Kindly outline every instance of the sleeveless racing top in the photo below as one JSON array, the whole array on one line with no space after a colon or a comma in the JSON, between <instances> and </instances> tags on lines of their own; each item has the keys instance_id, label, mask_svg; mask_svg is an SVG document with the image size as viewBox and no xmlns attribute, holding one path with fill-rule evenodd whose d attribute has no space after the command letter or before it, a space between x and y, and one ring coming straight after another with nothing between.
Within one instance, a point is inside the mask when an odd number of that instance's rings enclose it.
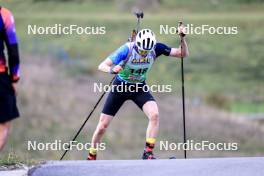
<instances>
[{"instance_id":1,"label":"sleeveless racing top","mask_svg":"<svg viewBox=\"0 0 264 176\"><path fill-rule=\"evenodd\" d=\"M110 58L115 65L119 64L122 62L126 62L125 66L124 66L123 70L118 73L117 77L119 80L131 83L138 83L143 82L147 79L146 78L148 72L151 68L156 58L162 54L163 54L167 56L170 54L171 48L161 43L157 43L155 49L151 50L146 56L143 56L137 53L134 42L128 42L120 47L120 48L110 55L108 58Z\"/></svg>"}]
</instances>

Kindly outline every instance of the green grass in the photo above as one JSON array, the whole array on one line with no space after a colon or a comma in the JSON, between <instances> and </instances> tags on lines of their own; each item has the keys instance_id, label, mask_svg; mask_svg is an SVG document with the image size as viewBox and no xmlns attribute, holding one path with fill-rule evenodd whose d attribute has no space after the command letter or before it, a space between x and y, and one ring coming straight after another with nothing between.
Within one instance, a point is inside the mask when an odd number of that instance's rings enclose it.
<instances>
[{"instance_id":1,"label":"green grass","mask_svg":"<svg viewBox=\"0 0 264 176\"><path fill-rule=\"evenodd\" d=\"M37 164L37 162L35 160L31 159L28 157L24 155L25 156L21 157L13 151L9 151L8 153L1 156L0 159L0 166L5 166L7 167L7 168L11 166L21 167L22 164L25 165L29 166ZM1 171L1 167L0 168Z\"/></svg>"},{"instance_id":2,"label":"green grass","mask_svg":"<svg viewBox=\"0 0 264 176\"><path fill-rule=\"evenodd\" d=\"M231 104L231 111L235 112L244 113L263 113L264 111L264 103L258 102L235 102Z\"/></svg>"},{"instance_id":3,"label":"green grass","mask_svg":"<svg viewBox=\"0 0 264 176\"><path fill-rule=\"evenodd\" d=\"M264 93L263 50L264 38L263 34L264 22L263 3L248 3L236 0L214 0L220 4L216 6L213 1L201 0L164 0L162 5L158 7L149 7L145 9L145 16L142 22L142 27L148 27L154 30L159 41L175 47L179 46L178 36L172 35L159 35L159 24L167 24L171 26L176 26L179 20L196 25L208 24L212 26L238 26L239 35L188 35L187 39L190 50L190 57L185 59L185 77L186 97L199 97L207 103L233 112L246 113L254 113L263 112L263 103L250 103L263 98ZM55 63L62 63L64 70L70 77L78 75L91 76L96 80L98 75L97 66L107 55L126 42L131 29L135 27L135 20L129 9L121 10L118 1L96 1L78 0L78 3L68 2L43 1L36 3L32 3L33 0L0 0L2 5L12 10L15 16L18 35L20 39L20 50L22 54L21 62L28 61L24 57L37 55L44 59L47 56L60 61ZM61 151L26 151L26 140L36 140L44 142L49 142L55 139L69 140L79 127L88 111L93 106L94 102L81 101L83 105L76 99L71 99L72 92L65 92L64 99L55 100L57 95L52 86L67 86L67 78L63 77L65 84L55 84L61 80L54 80L52 76L51 82L44 80L48 85L42 86L50 90L47 96L41 94L43 90L39 91L41 80L33 81L34 85L27 86L38 90L27 90L20 94L19 100L24 99L26 103L22 102L21 109L22 118L13 123L17 127L10 139L8 145L14 145L18 154L2 157L0 164L30 163L30 159L24 158L27 153L31 157L41 159L56 159L60 157ZM138 109L137 113L127 115L118 121L105 137L105 141L110 145L110 149L114 154L108 151L101 155L104 158L118 159L137 158L144 142L142 138L145 134L146 120L143 124L144 116ZM172 84L174 96L180 97L181 93L180 60L163 56L157 60L148 76L148 83ZM106 35L84 35L80 36L74 35L53 35L37 36L27 34L27 25L32 24L43 26L53 25L57 23L64 25L75 24L82 26L105 26L107 31ZM180 126L167 129L167 125L162 127L160 138L181 138L180 123L176 123ZM83 141L89 141L97 120L95 117L89 120L88 126L78 140ZM262 143L255 147L250 145L244 149L241 155L250 153L254 154L264 152ZM87 155L87 151L73 151L66 157L72 159L82 159ZM200 135L200 131L206 131L206 137L213 132L204 129L204 125L190 136L195 138ZM124 146L133 148L133 152L126 150ZM134 1L130 0L125 2L132 6ZM132 147L128 139L135 139ZM78 85L70 90L79 90ZM225 138L231 138L226 131ZM243 140L248 140L247 136L243 136ZM99 112L95 112L94 116L98 116ZM239 140L239 132L235 138ZM72 105L68 105L69 101L72 101ZM81 110L76 107L83 106ZM231 135L233 129L229 128ZM222 135L222 131L216 134ZM67 105L61 105L62 102Z\"/></svg>"}]
</instances>

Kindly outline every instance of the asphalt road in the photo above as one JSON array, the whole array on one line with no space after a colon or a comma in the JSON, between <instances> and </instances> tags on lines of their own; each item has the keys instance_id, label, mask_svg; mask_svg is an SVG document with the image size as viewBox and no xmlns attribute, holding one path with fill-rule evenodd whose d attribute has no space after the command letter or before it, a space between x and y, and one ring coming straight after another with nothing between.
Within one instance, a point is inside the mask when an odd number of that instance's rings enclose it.
<instances>
[{"instance_id":1,"label":"asphalt road","mask_svg":"<svg viewBox=\"0 0 264 176\"><path fill-rule=\"evenodd\" d=\"M254 176L264 176L264 157L243 157L239 158L221 158L199 159L189 159L159 160L144 161L142 160L109 160L87 161L50 161L45 164L32 168L29 172L30 176L101 176Z\"/></svg>"}]
</instances>

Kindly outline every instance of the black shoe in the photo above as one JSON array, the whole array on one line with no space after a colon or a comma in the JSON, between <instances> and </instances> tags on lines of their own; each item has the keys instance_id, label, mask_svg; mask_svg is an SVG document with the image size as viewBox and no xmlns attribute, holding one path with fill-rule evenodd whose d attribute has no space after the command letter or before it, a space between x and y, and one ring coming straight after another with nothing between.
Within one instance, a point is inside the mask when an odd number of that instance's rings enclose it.
<instances>
[{"instance_id":1,"label":"black shoe","mask_svg":"<svg viewBox=\"0 0 264 176\"><path fill-rule=\"evenodd\" d=\"M152 149L146 148L144 151L143 156L142 154L142 158L143 160L147 160L156 159L154 156L153 151L152 153Z\"/></svg>"}]
</instances>

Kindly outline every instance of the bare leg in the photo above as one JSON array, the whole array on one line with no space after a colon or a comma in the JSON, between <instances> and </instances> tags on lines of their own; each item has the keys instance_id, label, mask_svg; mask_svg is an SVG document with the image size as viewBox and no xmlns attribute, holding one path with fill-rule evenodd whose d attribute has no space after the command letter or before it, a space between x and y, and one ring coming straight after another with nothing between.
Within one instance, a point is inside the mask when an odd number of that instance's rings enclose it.
<instances>
[{"instance_id":1,"label":"bare leg","mask_svg":"<svg viewBox=\"0 0 264 176\"><path fill-rule=\"evenodd\" d=\"M108 115L101 113L99 122L95 131L94 132L92 139L92 146L90 147L96 148L97 144L99 144L106 130L113 118L113 116Z\"/></svg>"},{"instance_id":2,"label":"bare leg","mask_svg":"<svg viewBox=\"0 0 264 176\"><path fill-rule=\"evenodd\" d=\"M5 143L6 143L10 127L10 122L6 122L4 123L0 123L0 152L4 147Z\"/></svg>"},{"instance_id":3,"label":"bare leg","mask_svg":"<svg viewBox=\"0 0 264 176\"><path fill-rule=\"evenodd\" d=\"M143 110L147 117L148 117L149 121L146 133L146 138L156 138L158 133L159 127L159 116L158 107L155 101L147 101L143 106Z\"/></svg>"},{"instance_id":4,"label":"bare leg","mask_svg":"<svg viewBox=\"0 0 264 176\"><path fill-rule=\"evenodd\" d=\"M155 145L155 143L159 128L159 114L157 105L155 101L147 101L143 106L143 110L147 117L148 117L149 121L146 133L146 144L143 155L142 154L142 159L156 159L153 154L153 150Z\"/></svg>"}]
</instances>

